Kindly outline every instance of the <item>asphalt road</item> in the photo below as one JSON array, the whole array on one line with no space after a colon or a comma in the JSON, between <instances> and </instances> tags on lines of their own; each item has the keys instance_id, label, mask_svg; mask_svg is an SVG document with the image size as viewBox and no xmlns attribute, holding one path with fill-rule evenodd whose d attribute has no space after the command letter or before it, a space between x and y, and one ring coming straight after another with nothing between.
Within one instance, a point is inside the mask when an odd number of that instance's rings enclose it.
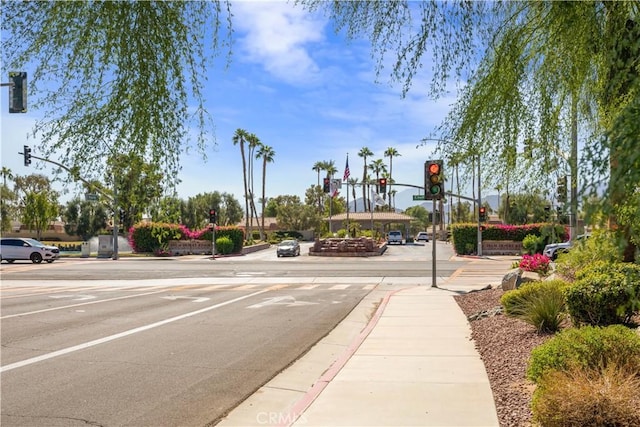
<instances>
[{"instance_id":1,"label":"asphalt road","mask_svg":"<svg viewBox=\"0 0 640 427\"><path fill-rule=\"evenodd\" d=\"M204 426L217 420L300 356L336 326L365 296L387 277L421 277L430 274L430 247L410 245L390 248L384 256L362 259L309 257L277 258L273 248L241 257L211 260L204 257L186 257L177 259L63 260L42 266L24 263L2 264L0 377L2 395L0 425L11 426ZM442 244L438 275L442 276L460 266L460 262L448 261L447 246Z\"/></svg>"}]
</instances>

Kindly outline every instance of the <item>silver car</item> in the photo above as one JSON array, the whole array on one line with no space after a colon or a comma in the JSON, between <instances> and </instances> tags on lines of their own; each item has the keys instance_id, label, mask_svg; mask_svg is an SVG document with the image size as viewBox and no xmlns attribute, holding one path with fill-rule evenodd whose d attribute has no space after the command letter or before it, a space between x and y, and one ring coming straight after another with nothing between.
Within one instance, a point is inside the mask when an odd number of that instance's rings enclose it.
<instances>
[{"instance_id":1,"label":"silver car","mask_svg":"<svg viewBox=\"0 0 640 427\"><path fill-rule=\"evenodd\" d=\"M300 255L300 246L297 240L284 240L278 244L277 249L277 257L284 256L296 256Z\"/></svg>"},{"instance_id":2,"label":"silver car","mask_svg":"<svg viewBox=\"0 0 640 427\"><path fill-rule=\"evenodd\" d=\"M60 257L60 252L58 247L43 244L37 240L30 238L0 238L0 261L6 261L11 264L16 260L30 260L34 263L38 264L44 261L51 263Z\"/></svg>"}]
</instances>

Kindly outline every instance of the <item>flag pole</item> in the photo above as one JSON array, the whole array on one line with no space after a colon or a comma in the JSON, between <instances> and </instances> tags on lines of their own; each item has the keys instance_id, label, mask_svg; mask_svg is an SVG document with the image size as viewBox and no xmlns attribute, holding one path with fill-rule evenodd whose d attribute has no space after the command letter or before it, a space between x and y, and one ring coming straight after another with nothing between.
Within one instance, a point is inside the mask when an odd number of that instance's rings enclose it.
<instances>
[{"instance_id":1,"label":"flag pole","mask_svg":"<svg viewBox=\"0 0 640 427\"><path fill-rule=\"evenodd\" d=\"M348 154L347 152L345 171L344 170L344 175L343 177L346 182L347 193L346 202L347 202L346 221L347 235L351 237L349 231L349 198L349 183L348 181L350 174L348 162Z\"/></svg>"}]
</instances>

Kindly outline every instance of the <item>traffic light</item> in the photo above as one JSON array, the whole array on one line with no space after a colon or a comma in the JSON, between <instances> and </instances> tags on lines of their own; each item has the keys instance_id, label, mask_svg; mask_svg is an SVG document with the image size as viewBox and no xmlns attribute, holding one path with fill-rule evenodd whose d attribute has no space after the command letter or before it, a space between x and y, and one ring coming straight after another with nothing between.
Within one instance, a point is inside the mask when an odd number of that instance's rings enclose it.
<instances>
[{"instance_id":1,"label":"traffic light","mask_svg":"<svg viewBox=\"0 0 640 427\"><path fill-rule=\"evenodd\" d=\"M481 222L485 222L487 219L486 211L486 207L482 206L480 207L479 208L479 221Z\"/></svg>"},{"instance_id":2,"label":"traffic light","mask_svg":"<svg viewBox=\"0 0 640 427\"><path fill-rule=\"evenodd\" d=\"M427 198L438 200L442 199L444 196L444 181L442 173L442 167L443 163L442 160L430 160L425 163L425 193Z\"/></svg>"},{"instance_id":3,"label":"traffic light","mask_svg":"<svg viewBox=\"0 0 640 427\"><path fill-rule=\"evenodd\" d=\"M23 148L24 166L29 166L31 163L31 149L29 146L25 145L24 144Z\"/></svg>"},{"instance_id":4,"label":"traffic light","mask_svg":"<svg viewBox=\"0 0 640 427\"><path fill-rule=\"evenodd\" d=\"M384 194L386 193L387 179L385 178L381 178L378 180L379 190L379 194Z\"/></svg>"},{"instance_id":5,"label":"traffic light","mask_svg":"<svg viewBox=\"0 0 640 427\"><path fill-rule=\"evenodd\" d=\"M125 222L125 210L121 209L119 209L119 221L120 225L123 225Z\"/></svg>"},{"instance_id":6,"label":"traffic light","mask_svg":"<svg viewBox=\"0 0 640 427\"><path fill-rule=\"evenodd\" d=\"M210 209L209 212L209 222L213 224L216 224L217 222L217 211L214 209Z\"/></svg>"},{"instance_id":7,"label":"traffic light","mask_svg":"<svg viewBox=\"0 0 640 427\"><path fill-rule=\"evenodd\" d=\"M27 72L14 72L9 72L9 79L12 84L9 87L9 113L26 113L27 109Z\"/></svg>"},{"instance_id":8,"label":"traffic light","mask_svg":"<svg viewBox=\"0 0 640 427\"><path fill-rule=\"evenodd\" d=\"M567 176L565 175L563 176L558 178L557 185L557 199L559 203L566 203L567 199Z\"/></svg>"},{"instance_id":9,"label":"traffic light","mask_svg":"<svg viewBox=\"0 0 640 427\"><path fill-rule=\"evenodd\" d=\"M323 183L323 192L325 193L329 193L330 191L330 178L326 177L328 178L324 178Z\"/></svg>"}]
</instances>

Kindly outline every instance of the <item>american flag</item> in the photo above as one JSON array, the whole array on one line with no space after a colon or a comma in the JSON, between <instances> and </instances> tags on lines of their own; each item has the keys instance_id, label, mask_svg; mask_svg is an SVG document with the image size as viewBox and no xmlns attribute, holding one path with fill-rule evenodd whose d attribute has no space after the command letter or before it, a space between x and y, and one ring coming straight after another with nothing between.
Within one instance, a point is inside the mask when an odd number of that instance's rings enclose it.
<instances>
[{"instance_id":1,"label":"american flag","mask_svg":"<svg viewBox=\"0 0 640 427\"><path fill-rule=\"evenodd\" d=\"M344 172L343 181L347 182L349 177L350 177L350 173L348 161L348 156L347 154L345 170Z\"/></svg>"}]
</instances>

